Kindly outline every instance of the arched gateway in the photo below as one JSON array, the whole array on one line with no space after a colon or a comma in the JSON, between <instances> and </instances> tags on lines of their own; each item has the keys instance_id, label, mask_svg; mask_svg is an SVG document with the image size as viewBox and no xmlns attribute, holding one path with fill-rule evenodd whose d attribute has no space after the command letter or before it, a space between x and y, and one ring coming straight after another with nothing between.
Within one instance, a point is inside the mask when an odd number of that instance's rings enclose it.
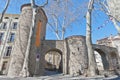
<instances>
[{"instance_id":1,"label":"arched gateway","mask_svg":"<svg viewBox=\"0 0 120 80\"><path fill-rule=\"evenodd\" d=\"M28 41L28 37L30 33L30 30L32 26L32 9L30 4L26 4L22 6L21 11L19 23L19 27L17 32L17 36L15 42L14 50L12 52L11 56L10 63L7 75L10 76L19 76L20 72L24 69L29 71L27 72L23 73L26 74L29 72L30 76L41 76L46 75L46 70L56 70L62 72L63 74L78 75L85 75L87 71L88 67L88 56L85 39L85 36L71 36L63 40L45 40L46 26L47 22L47 18L45 14L45 13L41 7L38 7L36 12L37 12L36 16L35 17L35 23L36 25L34 29L31 30L33 30L33 34L31 40L31 45L29 51L29 57L30 58L26 59L26 52ZM118 64L119 57L117 51L117 49L111 47L100 45L93 45L93 49L100 55L95 58L99 57L101 61L98 61L99 62L101 63L102 67L98 67L100 72L100 70L105 70L109 72L111 69L114 70L119 67ZM23 68L25 60L29 61L27 62L28 66ZM115 60L115 65L114 63ZM97 62L97 58L96 61Z\"/></svg>"},{"instance_id":2,"label":"arched gateway","mask_svg":"<svg viewBox=\"0 0 120 80\"><path fill-rule=\"evenodd\" d=\"M114 48L102 45L93 45L94 52L95 54L96 64L99 71L99 74L103 74L107 72L107 73L111 73L114 74L114 73L118 68L119 70L119 61L118 63L119 59L118 52L116 48Z\"/></svg>"},{"instance_id":3,"label":"arched gateway","mask_svg":"<svg viewBox=\"0 0 120 80\"><path fill-rule=\"evenodd\" d=\"M44 66L45 70L45 75L49 75L57 73L55 74L59 73L62 73L63 71L63 64L62 60L63 62L62 53L60 50L56 49L52 49L52 50L47 51L45 55L44 56L45 62Z\"/></svg>"}]
</instances>

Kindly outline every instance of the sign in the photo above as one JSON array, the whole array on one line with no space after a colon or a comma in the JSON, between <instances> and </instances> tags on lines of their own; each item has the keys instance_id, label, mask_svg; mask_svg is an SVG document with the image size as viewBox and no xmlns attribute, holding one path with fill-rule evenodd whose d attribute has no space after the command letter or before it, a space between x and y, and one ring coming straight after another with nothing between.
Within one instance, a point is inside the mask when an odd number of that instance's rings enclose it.
<instances>
[{"instance_id":1,"label":"sign","mask_svg":"<svg viewBox=\"0 0 120 80\"><path fill-rule=\"evenodd\" d=\"M40 59L40 54L38 52L36 55L36 61L39 61Z\"/></svg>"}]
</instances>

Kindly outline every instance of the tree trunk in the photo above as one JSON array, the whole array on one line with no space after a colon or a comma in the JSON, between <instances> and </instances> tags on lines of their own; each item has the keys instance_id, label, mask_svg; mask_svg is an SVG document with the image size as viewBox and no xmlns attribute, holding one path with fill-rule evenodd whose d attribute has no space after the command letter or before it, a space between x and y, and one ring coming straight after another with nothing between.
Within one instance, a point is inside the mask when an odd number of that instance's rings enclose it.
<instances>
[{"instance_id":1,"label":"tree trunk","mask_svg":"<svg viewBox=\"0 0 120 80\"><path fill-rule=\"evenodd\" d=\"M119 34L120 34L120 27L117 23L117 22L113 17L112 21L115 27Z\"/></svg>"},{"instance_id":2,"label":"tree trunk","mask_svg":"<svg viewBox=\"0 0 120 80\"><path fill-rule=\"evenodd\" d=\"M20 76L27 77L29 76L28 65L29 57L29 53L31 44L31 40L33 32L33 30L35 26L35 19L36 11L35 13L36 8L35 5L35 1L33 0L31 0L31 4L32 12L32 26L30 28L30 32L27 45L25 56L22 70L20 74Z\"/></svg>"},{"instance_id":3,"label":"tree trunk","mask_svg":"<svg viewBox=\"0 0 120 80\"><path fill-rule=\"evenodd\" d=\"M120 34L120 27L117 22L119 21L120 23L120 15L119 17L120 11L120 4L119 6L120 1L118 0L106 0L106 3L108 4L104 4L104 2L102 6L106 6L105 7L107 11L107 13L105 14L110 15L108 16L113 18L111 19L115 27L119 34Z\"/></svg>"},{"instance_id":4,"label":"tree trunk","mask_svg":"<svg viewBox=\"0 0 120 80\"><path fill-rule=\"evenodd\" d=\"M91 33L91 25L92 27L91 22L91 17L93 6L94 0L90 0L88 6L88 10L86 16L86 23L87 21L86 28L86 42L88 53L88 71L87 75L90 76L92 76L96 75L96 66L95 61L94 52L92 46Z\"/></svg>"}]
</instances>

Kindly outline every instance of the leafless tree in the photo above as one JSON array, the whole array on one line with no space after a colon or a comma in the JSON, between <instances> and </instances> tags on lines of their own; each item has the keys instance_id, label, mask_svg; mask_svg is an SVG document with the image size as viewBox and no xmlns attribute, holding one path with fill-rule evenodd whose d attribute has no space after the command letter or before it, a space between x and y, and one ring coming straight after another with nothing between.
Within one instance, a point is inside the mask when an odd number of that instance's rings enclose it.
<instances>
[{"instance_id":1,"label":"leafless tree","mask_svg":"<svg viewBox=\"0 0 120 80\"><path fill-rule=\"evenodd\" d=\"M120 1L118 0L98 0L99 3L101 7L101 10L105 12L110 18L118 32L120 35L120 24L119 26L120 20L120 4L119 6Z\"/></svg>"},{"instance_id":2,"label":"leafless tree","mask_svg":"<svg viewBox=\"0 0 120 80\"><path fill-rule=\"evenodd\" d=\"M94 52L92 46L91 34L92 22L91 24L92 18L92 14L93 8L94 0L89 0L88 9L86 16L86 42L88 53L88 70L87 75L90 76L95 76L96 74L96 65L95 61Z\"/></svg>"},{"instance_id":3,"label":"leafless tree","mask_svg":"<svg viewBox=\"0 0 120 80\"><path fill-rule=\"evenodd\" d=\"M44 8L47 14L48 18L48 23L49 27L55 34L58 40L63 40L65 36L66 30L67 29L71 26L71 24L79 19L84 17L85 13L85 9L87 8L87 4L85 3L78 5L79 6L75 9L72 8L75 8L73 4L73 1L71 0L54 0L56 1L51 1L50 5L49 5Z\"/></svg>"},{"instance_id":4,"label":"leafless tree","mask_svg":"<svg viewBox=\"0 0 120 80\"><path fill-rule=\"evenodd\" d=\"M4 15L9 5L10 1L11 0L7 0L4 8L1 14L0 19L0 24L2 22Z\"/></svg>"}]
</instances>

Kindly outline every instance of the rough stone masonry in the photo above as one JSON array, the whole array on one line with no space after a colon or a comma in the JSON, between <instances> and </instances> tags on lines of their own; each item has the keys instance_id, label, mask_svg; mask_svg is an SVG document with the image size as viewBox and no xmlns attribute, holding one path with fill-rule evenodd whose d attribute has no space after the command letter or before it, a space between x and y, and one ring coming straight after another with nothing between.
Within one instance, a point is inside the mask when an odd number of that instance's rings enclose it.
<instances>
[{"instance_id":1,"label":"rough stone masonry","mask_svg":"<svg viewBox=\"0 0 120 80\"><path fill-rule=\"evenodd\" d=\"M31 40L31 44L29 54L28 65L29 63L28 69L31 77L32 76L37 75L39 76L44 75L45 71L45 55L50 51L57 51L61 56L61 71L63 74L78 75L82 75L86 74L86 70L88 69L88 55L86 47L85 36L72 36L67 38L63 40L45 40L46 30L47 17L46 17L45 13L41 7L38 7L37 9L37 13L35 17L36 26L35 27L33 30L33 34ZM27 46L29 34L30 34L30 30L32 23L32 9L30 4L26 4L21 7L21 12L19 22L19 29L18 27L17 32L14 48L11 55L9 68L8 73L7 75L11 77L12 76L14 77L19 76L23 66L24 60L26 54L25 54ZM116 48L102 45L95 45L97 44L93 45L94 51L97 51L102 61L104 71L103 74L106 71L110 72L113 71L113 73L119 67L118 65L119 59L118 52ZM35 43L36 45L36 41L37 27L40 26L39 38L38 39L40 44L39 48L36 48ZM39 59L36 59L36 55L38 57L37 55L39 55ZM112 58L111 53L116 57ZM115 60L116 62L116 63L113 62L111 61ZM38 25L40 21L41 25ZM113 66L113 63L114 63L114 66ZM106 65L107 67L107 68L105 67ZM101 71L100 69L99 71ZM97 62L96 63L97 65ZM106 63L108 64L105 64Z\"/></svg>"}]
</instances>

